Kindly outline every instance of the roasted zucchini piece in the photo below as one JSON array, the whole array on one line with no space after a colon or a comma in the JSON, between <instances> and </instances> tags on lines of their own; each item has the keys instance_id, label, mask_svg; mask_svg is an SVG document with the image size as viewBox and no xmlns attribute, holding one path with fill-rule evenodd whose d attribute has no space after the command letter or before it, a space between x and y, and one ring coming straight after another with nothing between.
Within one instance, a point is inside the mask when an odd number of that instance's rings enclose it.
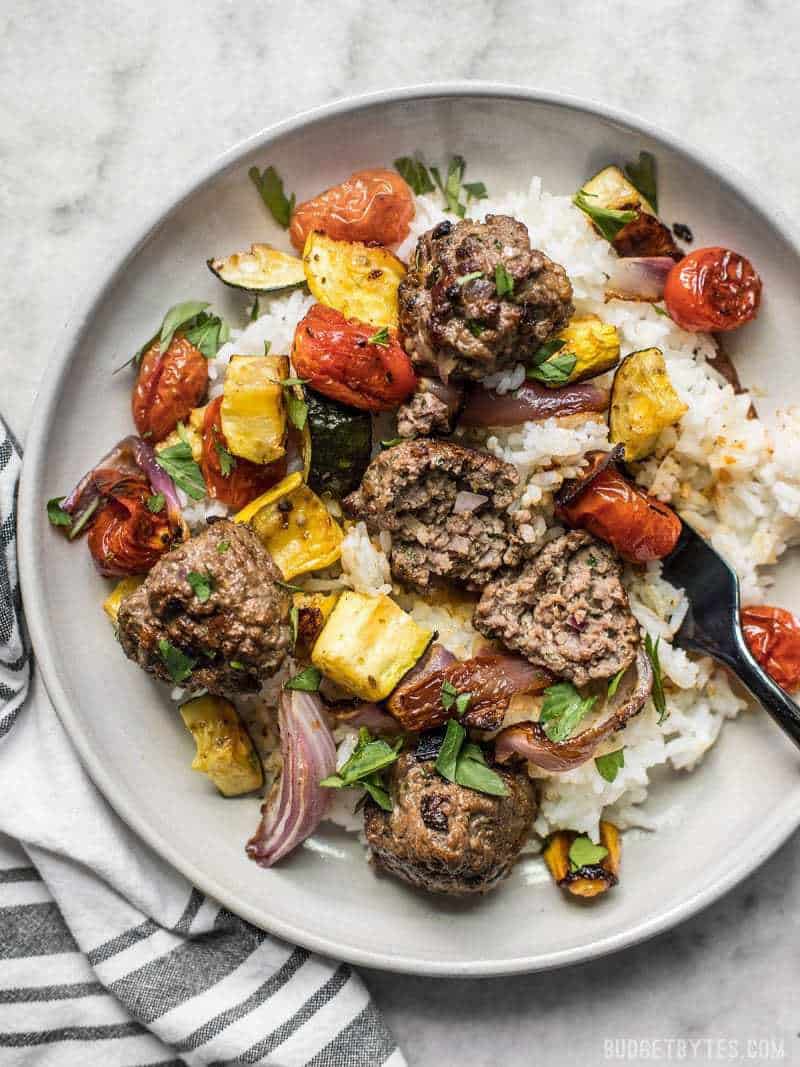
<instances>
[{"instance_id":1,"label":"roasted zucchini piece","mask_svg":"<svg viewBox=\"0 0 800 1067\"><path fill-rule=\"evenodd\" d=\"M358 486L369 463L372 449L372 419L368 412L354 409L306 388L307 423L311 444L311 459L308 481L311 488L320 493L329 493L340 500Z\"/></svg>"},{"instance_id":2,"label":"roasted zucchini piece","mask_svg":"<svg viewBox=\"0 0 800 1067\"><path fill-rule=\"evenodd\" d=\"M115 586L103 603L103 609L115 627L116 627L121 602L141 585L146 577L142 575L124 577Z\"/></svg>"},{"instance_id":3,"label":"roasted zucchini piece","mask_svg":"<svg viewBox=\"0 0 800 1067\"><path fill-rule=\"evenodd\" d=\"M223 388L223 399L220 411L222 429L228 448L232 454L262 465L270 463L284 456L287 428L287 414L282 383L289 375L288 357L279 355L251 356L236 355L232 357L228 365Z\"/></svg>"},{"instance_id":4,"label":"roasted zucchini piece","mask_svg":"<svg viewBox=\"0 0 800 1067\"><path fill-rule=\"evenodd\" d=\"M261 788L263 784L263 772L259 757L232 703L221 697L208 694L184 703L180 708L182 719L195 740L197 750L191 769L206 773L223 796L238 796Z\"/></svg>"},{"instance_id":5,"label":"roasted zucchini piece","mask_svg":"<svg viewBox=\"0 0 800 1067\"><path fill-rule=\"evenodd\" d=\"M618 829L610 822L600 821L600 847L594 846L585 836L569 831L559 831L550 836L543 850L545 862L557 885L573 895L585 898L592 898L605 892L617 884L621 852L621 841ZM582 862L582 855L588 855L591 862ZM594 852L598 859L592 862Z\"/></svg>"},{"instance_id":6,"label":"roasted zucchini piece","mask_svg":"<svg viewBox=\"0 0 800 1067\"><path fill-rule=\"evenodd\" d=\"M231 287L253 293L274 293L301 287L307 283L302 259L285 253L264 244L253 244L248 252L236 252L224 258L211 259L206 262L209 268L222 282Z\"/></svg>"},{"instance_id":7,"label":"roasted zucchini piece","mask_svg":"<svg viewBox=\"0 0 800 1067\"><path fill-rule=\"evenodd\" d=\"M579 382L605 373L613 368L619 360L620 344L618 332L614 326L604 322L596 315L574 317L563 331L557 337L565 342L559 354L572 353L576 358L576 363L568 378L568 384Z\"/></svg>"},{"instance_id":8,"label":"roasted zucchini piece","mask_svg":"<svg viewBox=\"0 0 800 1067\"><path fill-rule=\"evenodd\" d=\"M622 227L610 243L621 257L650 257L669 256L676 259L681 259L683 254L676 243L670 230L657 217L653 207L616 166L608 166L596 174L583 186L582 191L594 206L615 211L635 211L637 216Z\"/></svg>"},{"instance_id":9,"label":"roasted zucchini piece","mask_svg":"<svg viewBox=\"0 0 800 1067\"><path fill-rule=\"evenodd\" d=\"M610 441L624 446L625 461L641 460L652 452L662 430L678 421L688 409L678 396L669 378L662 352L656 347L629 354L621 363L614 377L609 417Z\"/></svg>"},{"instance_id":10,"label":"roasted zucchini piece","mask_svg":"<svg viewBox=\"0 0 800 1067\"><path fill-rule=\"evenodd\" d=\"M328 567L340 558L343 533L319 497L302 482L302 474L296 472L254 501L234 517L236 522L248 522L269 552L286 580L307 572Z\"/></svg>"},{"instance_id":11,"label":"roasted zucchini piece","mask_svg":"<svg viewBox=\"0 0 800 1067\"><path fill-rule=\"evenodd\" d=\"M315 643L332 612L339 598L339 593L314 593L310 594L299 592L293 594L293 605L297 612L297 645L309 650Z\"/></svg>"},{"instance_id":12,"label":"roasted zucchini piece","mask_svg":"<svg viewBox=\"0 0 800 1067\"><path fill-rule=\"evenodd\" d=\"M406 673L420 659L434 635L421 627L385 594L375 597L347 590L341 594L335 607L313 648L311 656L312 663L334 682L355 695L367 701L378 701L387 697Z\"/></svg>"},{"instance_id":13,"label":"roasted zucchini piece","mask_svg":"<svg viewBox=\"0 0 800 1067\"><path fill-rule=\"evenodd\" d=\"M333 308L345 316L380 327L396 327L398 322L398 287L405 274L405 266L393 253L382 247L372 247L360 242L337 241L319 232L311 232L307 238L303 254L303 259L310 292L320 303Z\"/></svg>"}]
</instances>

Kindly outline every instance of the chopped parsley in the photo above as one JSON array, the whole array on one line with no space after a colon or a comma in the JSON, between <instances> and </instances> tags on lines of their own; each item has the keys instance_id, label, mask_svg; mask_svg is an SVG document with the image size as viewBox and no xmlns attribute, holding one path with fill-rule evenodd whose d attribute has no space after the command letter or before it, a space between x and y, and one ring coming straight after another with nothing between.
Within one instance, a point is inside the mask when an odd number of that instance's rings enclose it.
<instances>
[{"instance_id":1,"label":"chopped parsley","mask_svg":"<svg viewBox=\"0 0 800 1067\"><path fill-rule=\"evenodd\" d=\"M229 331L227 326L220 318L205 313L205 309L209 306L208 302L198 301L187 301L172 306L167 311L158 332L153 335L134 353L132 357L114 371L116 373L130 365L138 366L144 354L158 341L161 355L167 351L178 329L183 328L185 337L208 358L215 356L218 348L227 338Z\"/></svg>"},{"instance_id":2,"label":"chopped parsley","mask_svg":"<svg viewBox=\"0 0 800 1067\"><path fill-rule=\"evenodd\" d=\"M587 562L590 568L593 569L597 566L598 561L596 556L591 552L587 557Z\"/></svg>"},{"instance_id":3,"label":"chopped parsley","mask_svg":"<svg viewBox=\"0 0 800 1067\"><path fill-rule=\"evenodd\" d=\"M654 642L648 632L644 641L646 653L652 666L653 674L653 684L651 694L652 700L658 714L658 724L660 725L668 716L665 697L662 672L659 657L659 651L660 637Z\"/></svg>"},{"instance_id":4,"label":"chopped parsley","mask_svg":"<svg viewBox=\"0 0 800 1067\"><path fill-rule=\"evenodd\" d=\"M302 386L306 380L297 378L288 378L281 381L289 420L298 431L302 431L305 427L308 415L308 407L303 393Z\"/></svg>"},{"instance_id":5,"label":"chopped parsley","mask_svg":"<svg viewBox=\"0 0 800 1067\"><path fill-rule=\"evenodd\" d=\"M590 198L594 198L596 194L590 194L581 189L573 198L573 203L589 217L603 237L611 243L623 227L637 217L637 212L632 210L624 211L604 208L591 203Z\"/></svg>"},{"instance_id":6,"label":"chopped parsley","mask_svg":"<svg viewBox=\"0 0 800 1067\"><path fill-rule=\"evenodd\" d=\"M625 174L637 190L649 203L656 213L658 210L658 203L656 173L656 163L654 155L647 151L640 151L638 161L626 163L624 167Z\"/></svg>"},{"instance_id":7,"label":"chopped parsley","mask_svg":"<svg viewBox=\"0 0 800 1067\"><path fill-rule=\"evenodd\" d=\"M456 285L462 286L474 280L479 279L484 277L484 272L477 270L461 276L456 277Z\"/></svg>"},{"instance_id":8,"label":"chopped parsley","mask_svg":"<svg viewBox=\"0 0 800 1067\"><path fill-rule=\"evenodd\" d=\"M465 216L465 206L460 202L461 184L466 167L463 157L459 155L454 155L449 162L446 178L443 182L438 168L431 166L430 173L445 198L445 206L447 211L461 218Z\"/></svg>"},{"instance_id":9,"label":"chopped parsley","mask_svg":"<svg viewBox=\"0 0 800 1067\"><path fill-rule=\"evenodd\" d=\"M437 771L448 780L482 793L498 796L507 796L507 789L502 777L486 765L485 758L480 746L469 742L465 744L466 732L463 726L455 719L450 719L448 724L435 766Z\"/></svg>"},{"instance_id":10,"label":"chopped parsley","mask_svg":"<svg viewBox=\"0 0 800 1067\"><path fill-rule=\"evenodd\" d=\"M228 478L236 467L237 462L236 458L222 442L214 441L214 447L218 457L221 473L224 478Z\"/></svg>"},{"instance_id":11,"label":"chopped parsley","mask_svg":"<svg viewBox=\"0 0 800 1067\"><path fill-rule=\"evenodd\" d=\"M512 296L514 291L514 280L507 270L503 263L497 263L495 270L495 284L498 296Z\"/></svg>"},{"instance_id":12,"label":"chopped parsley","mask_svg":"<svg viewBox=\"0 0 800 1067\"><path fill-rule=\"evenodd\" d=\"M391 439L381 440L380 445L381 443L382 448L387 449L395 446L401 443L406 439L398 437Z\"/></svg>"},{"instance_id":13,"label":"chopped parsley","mask_svg":"<svg viewBox=\"0 0 800 1067\"><path fill-rule=\"evenodd\" d=\"M188 301L173 306L167 312L162 323L159 338L159 347L162 354L167 351L178 328L182 326L186 326L194 320L209 306L208 302L196 301Z\"/></svg>"},{"instance_id":14,"label":"chopped parsley","mask_svg":"<svg viewBox=\"0 0 800 1067\"><path fill-rule=\"evenodd\" d=\"M268 340L264 342L264 356L266 356L270 353L272 342Z\"/></svg>"},{"instance_id":15,"label":"chopped parsley","mask_svg":"<svg viewBox=\"0 0 800 1067\"><path fill-rule=\"evenodd\" d=\"M456 697L455 704L455 708L458 715L461 716L468 710L472 699L472 693L468 692L463 692Z\"/></svg>"},{"instance_id":16,"label":"chopped parsley","mask_svg":"<svg viewBox=\"0 0 800 1067\"><path fill-rule=\"evenodd\" d=\"M165 506L165 498L164 494L159 492L148 497L146 501L146 506L150 512L156 514L162 511Z\"/></svg>"},{"instance_id":17,"label":"chopped parsley","mask_svg":"<svg viewBox=\"0 0 800 1067\"><path fill-rule=\"evenodd\" d=\"M56 497L50 499L47 503L46 507L48 520L54 526L70 527L72 524L72 516L62 509L61 504L66 497Z\"/></svg>"},{"instance_id":18,"label":"chopped parsley","mask_svg":"<svg viewBox=\"0 0 800 1067\"><path fill-rule=\"evenodd\" d=\"M472 183L464 183L463 188L467 195L468 200L472 199L476 200L480 200L488 198L488 193L485 184L482 182L476 182Z\"/></svg>"},{"instance_id":19,"label":"chopped parsley","mask_svg":"<svg viewBox=\"0 0 800 1067\"><path fill-rule=\"evenodd\" d=\"M536 366L528 368L526 375L528 379L540 381L548 385L562 385L567 383L577 363L577 356L571 352L559 354Z\"/></svg>"},{"instance_id":20,"label":"chopped parsley","mask_svg":"<svg viewBox=\"0 0 800 1067\"><path fill-rule=\"evenodd\" d=\"M467 319L466 324L467 328L474 337L479 338L485 331L486 327L477 320L471 319Z\"/></svg>"},{"instance_id":21,"label":"chopped parsley","mask_svg":"<svg viewBox=\"0 0 800 1067\"><path fill-rule=\"evenodd\" d=\"M206 602L210 597L215 587L214 577L207 573L203 574L191 570L187 575L187 580L194 592L197 599L201 602Z\"/></svg>"},{"instance_id":22,"label":"chopped parsley","mask_svg":"<svg viewBox=\"0 0 800 1067\"><path fill-rule=\"evenodd\" d=\"M652 309L660 316L669 318L671 317L666 309L661 307L656 304L652 304Z\"/></svg>"},{"instance_id":23,"label":"chopped parsley","mask_svg":"<svg viewBox=\"0 0 800 1067\"><path fill-rule=\"evenodd\" d=\"M577 726L596 703L597 697L583 698L571 682L559 682L547 688L544 692L544 699L539 720L547 736L551 741L560 742L570 737Z\"/></svg>"},{"instance_id":24,"label":"chopped parsley","mask_svg":"<svg viewBox=\"0 0 800 1067\"><path fill-rule=\"evenodd\" d=\"M288 228L296 200L294 193L287 199L284 190L283 181L273 166L268 166L263 172L259 172L257 167L253 165L247 173L259 193L265 205L277 223L285 229Z\"/></svg>"},{"instance_id":25,"label":"chopped parsley","mask_svg":"<svg viewBox=\"0 0 800 1067\"><path fill-rule=\"evenodd\" d=\"M603 845L595 845L585 834L574 838L568 854L571 870L575 871L587 866L598 865L608 854L608 850Z\"/></svg>"},{"instance_id":26,"label":"chopped parsley","mask_svg":"<svg viewBox=\"0 0 800 1067\"><path fill-rule=\"evenodd\" d=\"M384 347L388 347L390 342L388 327L385 326L380 329L368 339L368 343Z\"/></svg>"},{"instance_id":27,"label":"chopped parsley","mask_svg":"<svg viewBox=\"0 0 800 1067\"><path fill-rule=\"evenodd\" d=\"M442 684L441 691L441 701L442 705L446 710L450 710L455 705L458 691L449 681L445 680Z\"/></svg>"},{"instance_id":28,"label":"chopped parsley","mask_svg":"<svg viewBox=\"0 0 800 1067\"><path fill-rule=\"evenodd\" d=\"M206 494L206 487L200 467L193 458L192 448L183 424L179 423L177 429L180 441L174 445L157 452L155 456L157 463L169 476L177 487L184 491L191 499L202 500Z\"/></svg>"},{"instance_id":29,"label":"chopped parsley","mask_svg":"<svg viewBox=\"0 0 800 1067\"><path fill-rule=\"evenodd\" d=\"M220 540L217 545L217 553L222 554L226 553L229 549L231 544L229 540Z\"/></svg>"},{"instance_id":30,"label":"chopped parsley","mask_svg":"<svg viewBox=\"0 0 800 1067\"><path fill-rule=\"evenodd\" d=\"M196 316L192 326L184 332L186 340L197 348L205 358L212 359L216 356L219 349L228 339L230 331L228 325L220 317L202 312Z\"/></svg>"},{"instance_id":31,"label":"chopped parsley","mask_svg":"<svg viewBox=\"0 0 800 1067\"><path fill-rule=\"evenodd\" d=\"M276 580L275 584L289 591L294 592L304 592L302 587L280 580Z\"/></svg>"},{"instance_id":32,"label":"chopped parsley","mask_svg":"<svg viewBox=\"0 0 800 1067\"><path fill-rule=\"evenodd\" d=\"M288 680L285 684L284 688L288 690L296 690L306 692L318 692L321 683L322 675L318 668L310 666Z\"/></svg>"},{"instance_id":33,"label":"chopped parsley","mask_svg":"<svg viewBox=\"0 0 800 1067\"><path fill-rule=\"evenodd\" d=\"M358 743L350 756L337 772L321 780L320 785L326 788L347 788L362 787L375 803L385 810L392 811L392 801L382 776L383 772L396 761L404 740L400 737L391 743L379 738L373 738L367 729L362 727L359 732Z\"/></svg>"},{"instance_id":34,"label":"chopped parsley","mask_svg":"<svg viewBox=\"0 0 800 1067\"><path fill-rule=\"evenodd\" d=\"M438 772L449 781L454 782L458 757L466 736L466 730L456 719L449 719L446 731L435 765Z\"/></svg>"},{"instance_id":35,"label":"chopped parsley","mask_svg":"<svg viewBox=\"0 0 800 1067\"><path fill-rule=\"evenodd\" d=\"M596 758L595 763L598 772L604 780L610 783L616 779L619 770L624 767L624 747Z\"/></svg>"},{"instance_id":36,"label":"chopped parsley","mask_svg":"<svg viewBox=\"0 0 800 1067\"><path fill-rule=\"evenodd\" d=\"M435 191L435 186L425 165L419 158L406 156L394 160L394 167L416 195L422 195Z\"/></svg>"},{"instance_id":37,"label":"chopped parsley","mask_svg":"<svg viewBox=\"0 0 800 1067\"><path fill-rule=\"evenodd\" d=\"M251 322L255 321L259 318L260 312L260 301L259 297L256 297L252 306L249 317Z\"/></svg>"},{"instance_id":38,"label":"chopped parsley","mask_svg":"<svg viewBox=\"0 0 800 1067\"><path fill-rule=\"evenodd\" d=\"M187 679L196 665L196 660L188 656L166 639L160 639L157 646L159 655L167 670L172 681L177 685L181 683Z\"/></svg>"},{"instance_id":39,"label":"chopped parsley","mask_svg":"<svg viewBox=\"0 0 800 1067\"><path fill-rule=\"evenodd\" d=\"M540 346L530 359L533 366L537 366L547 361L553 355L561 350L565 346L566 342L563 338L555 338Z\"/></svg>"},{"instance_id":40,"label":"chopped parsley","mask_svg":"<svg viewBox=\"0 0 800 1067\"><path fill-rule=\"evenodd\" d=\"M616 693L623 676L625 675L626 668L621 668L609 681L607 691L607 698L611 699Z\"/></svg>"},{"instance_id":41,"label":"chopped parsley","mask_svg":"<svg viewBox=\"0 0 800 1067\"><path fill-rule=\"evenodd\" d=\"M245 664L238 660L231 660L228 665L233 669L239 671L247 671Z\"/></svg>"},{"instance_id":42,"label":"chopped parsley","mask_svg":"<svg viewBox=\"0 0 800 1067\"><path fill-rule=\"evenodd\" d=\"M293 644L296 644L298 636L299 620L299 610L297 604L292 604L289 613L289 619Z\"/></svg>"}]
</instances>

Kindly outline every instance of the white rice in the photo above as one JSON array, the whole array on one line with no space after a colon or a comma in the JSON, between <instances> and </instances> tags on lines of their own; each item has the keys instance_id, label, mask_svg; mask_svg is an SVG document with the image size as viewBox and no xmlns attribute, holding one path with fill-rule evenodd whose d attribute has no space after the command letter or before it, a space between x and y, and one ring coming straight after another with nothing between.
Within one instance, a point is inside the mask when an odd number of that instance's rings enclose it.
<instances>
[{"instance_id":1,"label":"white rice","mask_svg":"<svg viewBox=\"0 0 800 1067\"><path fill-rule=\"evenodd\" d=\"M738 395L705 361L715 353L710 338L684 332L648 304L604 300L604 287L616 255L568 198L544 193L539 178L533 178L527 191L473 205L471 215L510 214L527 224L533 245L567 268L578 314L595 313L618 328L623 354L653 345L661 348L673 386L689 408L677 428L664 431L653 456L640 466L638 481L661 499L671 504L722 552L739 573L744 602L762 599L770 580L765 571L800 534L800 410L782 412L773 437L758 419L748 419L750 397ZM660 657L665 679L668 716L660 725L652 702L603 752L624 746L624 763L613 783L604 781L592 760L571 772L549 776L531 767L541 784L541 805L534 829L540 836L564 827L596 836L603 812L620 826L655 828L665 814L645 805L652 769L662 766L687 771L695 767L716 740L723 724L746 706L711 660L691 658L670 643L687 610L686 597L662 578L660 564L642 568L626 568L625 580L633 611L643 630L660 639ZM533 545L555 535L551 500L563 481L578 474L588 451L609 448L606 421L589 417L584 421L551 419L487 433L484 447L516 467L521 477L520 508L531 509L531 521L522 528ZM263 313L221 349L210 370L219 383L233 353L260 353L267 339L275 352L289 352L294 326L314 301L296 292L264 302ZM387 540L371 539L361 522L346 532L339 584L374 595L392 592ZM468 603L407 596L394 586L394 595L420 624L438 631L440 641L460 658L472 656L481 639L471 625ZM396 250L403 259L411 255L418 236L445 217L436 193L419 198L410 236ZM352 816L353 795L342 792L331 818L355 830L361 820ZM493 376L489 383L501 393L518 387L525 373L518 367Z\"/></svg>"}]
</instances>

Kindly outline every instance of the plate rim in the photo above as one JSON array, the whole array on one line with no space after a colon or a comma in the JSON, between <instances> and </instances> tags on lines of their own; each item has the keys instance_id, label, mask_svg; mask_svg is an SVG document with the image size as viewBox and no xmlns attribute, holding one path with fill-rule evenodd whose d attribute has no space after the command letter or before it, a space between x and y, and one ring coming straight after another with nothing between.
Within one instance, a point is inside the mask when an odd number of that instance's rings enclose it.
<instances>
[{"instance_id":1,"label":"plate rim","mask_svg":"<svg viewBox=\"0 0 800 1067\"><path fill-rule=\"evenodd\" d=\"M622 109L610 107L597 100L510 83L464 80L415 84L349 96L296 113L234 144L187 182L130 234L125 234L116 245L111 269L105 268L88 283L77 302L78 314L66 324L56 352L46 365L51 372L40 384L26 438L18 504L18 567L28 632L46 692L93 782L123 821L150 847L201 891L260 929L321 954L359 965L393 972L434 977L481 977L533 973L602 957L650 939L700 912L754 872L800 826L800 806L793 811L788 803L774 810L762 824L757 844L733 852L725 870L701 890L667 910L640 920L628 929L586 944L513 959L485 959L454 963L359 949L328 936L313 933L247 905L186 858L139 814L94 750L61 684L48 639L44 587L39 583L32 537L26 535L40 521L43 462L50 420L62 383L84 331L127 266L163 221L202 187L238 163L243 156L267 147L274 139L323 119L366 111L386 104L433 98L493 98L549 105L598 118L651 138L710 174L721 186L739 198L787 243L800 261L800 236L783 211L759 194L758 202L748 192L748 180L735 168L656 125Z\"/></svg>"}]
</instances>

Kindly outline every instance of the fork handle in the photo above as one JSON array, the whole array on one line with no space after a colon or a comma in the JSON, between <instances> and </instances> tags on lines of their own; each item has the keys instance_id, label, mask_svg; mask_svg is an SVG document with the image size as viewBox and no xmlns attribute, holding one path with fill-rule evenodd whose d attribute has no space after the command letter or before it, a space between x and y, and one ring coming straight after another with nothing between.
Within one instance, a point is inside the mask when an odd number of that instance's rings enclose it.
<instances>
[{"instance_id":1,"label":"fork handle","mask_svg":"<svg viewBox=\"0 0 800 1067\"><path fill-rule=\"evenodd\" d=\"M734 654L712 646L693 641L687 643L695 646L696 651L709 655L730 669L753 697L761 704L773 719L790 738L800 748L800 706L760 667L747 646L739 625L734 625L734 631L736 650Z\"/></svg>"}]
</instances>

